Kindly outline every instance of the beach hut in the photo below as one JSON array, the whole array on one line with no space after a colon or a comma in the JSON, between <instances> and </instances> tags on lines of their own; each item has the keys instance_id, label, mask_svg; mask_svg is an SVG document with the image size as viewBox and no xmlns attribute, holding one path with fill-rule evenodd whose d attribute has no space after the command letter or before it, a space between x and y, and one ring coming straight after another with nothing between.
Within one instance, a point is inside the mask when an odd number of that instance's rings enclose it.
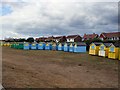
<instances>
[{"instance_id":1,"label":"beach hut","mask_svg":"<svg viewBox=\"0 0 120 90\"><path fill-rule=\"evenodd\" d=\"M52 45L52 50L58 50L58 46L57 43L53 42Z\"/></svg>"},{"instance_id":2,"label":"beach hut","mask_svg":"<svg viewBox=\"0 0 120 90\"><path fill-rule=\"evenodd\" d=\"M37 44L37 49L40 50L44 50L45 48L45 43L43 42L41 42Z\"/></svg>"},{"instance_id":3,"label":"beach hut","mask_svg":"<svg viewBox=\"0 0 120 90\"><path fill-rule=\"evenodd\" d=\"M2 42L0 42L0 46L3 46Z\"/></svg>"},{"instance_id":4,"label":"beach hut","mask_svg":"<svg viewBox=\"0 0 120 90\"><path fill-rule=\"evenodd\" d=\"M64 51L67 52L69 51L69 43L64 43Z\"/></svg>"},{"instance_id":5,"label":"beach hut","mask_svg":"<svg viewBox=\"0 0 120 90\"><path fill-rule=\"evenodd\" d=\"M25 41L23 48L25 50L29 50L30 48L30 44L26 42Z\"/></svg>"},{"instance_id":6,"label":"beach hut","mask_svg":"<svg viewBox=\"0 0 120 90\"><path fill-rule=\"evenodd\" d=\"M10 43L8 42L6 42L2 45L5 46L9 47L10 45Z\"/></svg>"},{"instance_id":7,"label":"beach hut","mask_svg":"<svg viewBox=\"0 0 120 90\"><path fill-rule=\"evenodd\" d=\"M3 42L1 40L0 45L1 46L3 46Z\"/></svg>"},{"instance_id":8,"label":"beach hut","mask_svg":"<svg viewBox=\"0 0 120 90\"><path fill-rule=\"evenodd\" d=\"M63 51L64 49L64 43L58 43L58 51Z\"/></svg>"},{"instance_id":9,"label":"beach hut","mask_svg":"<svg viewBox=\"0 0 120 90\"><path fill-rule=\"evenodd\" d=\"M74 43L70 43L69 46L69 52L74 52Z\"/></svg>"},{"instance_id":10,"label":"beach hut","mask_svg":"<svg viewBox=\"0 0 120 90\"><path fill-rule=\"evenodd\" d=\"M13 45L13 49L14 47L16 50L17 46L17 43L14 43Z\"/></svg>"},{"instance_id":11,"label":"beach hut","mask_svg":"<svg viewBox=\"0 0 120 90\"><path fill-rule=\"evenodd\" d=\"M118 59L120 60L120 46L119 49L119 55Z\"/></svg>"},{"instance_id":12,"label":"beach hut","mask_svg":"<svg viewBox=\"0 0 120 90\"><path fill-rule=\"evenodd\" d=\"M45 46L45 50L52 50L52 43L48 42L46 42Z\"/></svg>"},{"instance_id":13,"label":"beach hut","mask_svg":"<svg viewBox=\"0 0 120 90\"><path fill-rule=\"evenodd\" d=\"M120 46L119 48L119 61L120 59Z\"/></svg>"},{"instance_id":14,"label":"beach hut","mask_svg":"<svg viewBox=\"0 0 120 90\"><path fill-rule=\"evenodd\" d=\"M19 49L19 43L16 43L16 44L15 48L18 49Z\"/></svg>"},{"instance_id":15,"label":"beach hut","mask_svg":"<svg viewBox=\"0 0 120 90\"><path fill-rule=\"evenodd\" d=\"M91 55L98 55L99 50L99 46L103 43L99 42L95 42L90 44L89 53Z\"/></svg>"},{"instance_id":16,"label":"beach hut","mask_svg":"<svg viewBox=\"0 0 120 90\"><path fill-rule=\"evenodd\" d=\"M14 42L10 44L12 45L9 47L14 48L15 47L15 43Z\"/></svg>"},{"instance_id":17,"label":"beach hut","mask_svg":"<svg viewBox=\"0 0 120 90\"><path fill-rule=\"evenodd\" d=\"M5 44L4 42L3 46L7 46L6 42Z\"/></svg>"},{"instance_id":18,"label":"beach hut","mask_svg":"<svg viewBox=\"0 0 120 90\"><path fill-rule=\"evenodd\" d=\"M20 42L18 48L19 49L23 49L24 44Z\"/></svg>"},{"instance_id":19,"label":"beach hut","mask_svg":"<svg viewBox=\"0 0 120 90\"><path fill-rule=\"evenodd\" d=\"M112 43L102 43L99 47L99 53L98 54L99 56L108 57L109 48Z\"/></svg>"},{"instance_id":20,"label":"beach hut","mask_svg":"<svg viewBox=\"0 0 120 90\"><path fill-rule=\"evenodd\" d=\"M5 44L7 45L5 46L8 46L9 48L10 44L9 42Z\"/></svg>"},{"instance_id":21,"label":"beach hut","mask_svg":"<svg viewBox=\"0 0 120 90\"><path fill-rule=\"evenodd\" d=\"M120 45L118 44L112 44L109 48L108 58L114 59L118 59L119 55L119 51Z\"/></svg>"},{"instance_id":22,"label":"beach hut","mask_svg":"<svg viewBox=\"0 0 120 90\"><path fill-rule=\"evenodd\" d=\"M37 43L32 43L30 46L31 51L32 50L36 50L37 48Z\"/></svg>"},{"instance_id":23,"label":"beach hut","mask_svg":"<svg viewBox=\"0 0 120 90\"><path fill-rule=\"evenodd\" d=\"M13 48L14 44L12 43L10 47Z\"/></svg>"},{"instance_id":24,"label":"beach hut","mask_svg":"<svg viewBox=\"0 0 120 90\"><path fill-rule=\"evenodd\" d=\"M82 52L86 52L86 43L82 42L77 42L79 43L75 43L74 46L74 50L72 50L76 53Z\"/></svg>"}]
</instances>

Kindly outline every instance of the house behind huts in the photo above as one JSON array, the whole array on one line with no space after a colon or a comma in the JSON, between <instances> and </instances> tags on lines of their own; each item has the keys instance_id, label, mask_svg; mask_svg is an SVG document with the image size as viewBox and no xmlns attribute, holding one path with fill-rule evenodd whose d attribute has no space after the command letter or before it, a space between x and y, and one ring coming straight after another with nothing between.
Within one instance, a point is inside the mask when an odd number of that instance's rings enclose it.
<instances>
[{"instance_id":1,"label":"house behind huts","mask_svg":"<svg viewBox=\"0 0 120 90\"><path fill-rule=\"evenodd\" d=\"M49 36L51 37L47 37L45 40L45 42L54 42L54 36Z\"/></svg>"},{"instance_id":2,"label":"house behind huts","mask_svg":"<svg viewBox=\"0 0 120 90\"><path fill-rule=\"evenodd\" d=\"M112 32L108 33L101 33L99 37L101 40L120 40L120 32Z\"/></svg>"},{"instance_id":3,"label":"house behind huts","mask_svg":"<svg viewBox=\"0 0 120 90\"><path fill-rule=\"evenodd\" d=\"M83 41L87 40L91 40L95 38L98 38L99 35L94 33L92 34L84 34L83 39Z\"/></svg>"},{"instance_id":4,"label":"house behind huts","mask_svg":"<svg viewBox=\"0 0 120 90\"><path fill-rule=\"evenodd\" d=\"M54 41L57 43L63 43L67 41L66 38L66 36L56 36L58 37L54 37Z\"/></svg>"},{"instance_id":5,"label":"house behind huts","mask_svg":"<svg viewBox=\"0 0 120 90\"><path fill-rule=\"evenodd\" d=\"M82 41L82 37L79 35L70 35L66 37L68 43L69 42L81 42Z\"/></svg>"},{"instance_id":6,"label":"house behind huts","mask_svg":"<svg viewBox=\"0 0 120 90\"><path fill-rule=\"evenodd\" d=\"M46 42L44 41L48 38L44 37L39 37L41 38L36 38L36 42L39 42L37 43L42 42Z\"/></svg>"}]
</instances>

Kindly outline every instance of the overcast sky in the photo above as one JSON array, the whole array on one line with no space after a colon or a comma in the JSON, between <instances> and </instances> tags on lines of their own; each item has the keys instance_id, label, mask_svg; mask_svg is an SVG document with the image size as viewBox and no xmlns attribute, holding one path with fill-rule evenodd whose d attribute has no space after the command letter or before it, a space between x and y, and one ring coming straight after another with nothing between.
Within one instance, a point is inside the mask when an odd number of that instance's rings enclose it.
<instances>
[{"instance_id":1,"label":"overcast sky","mask_svg":"<svg viewBox=\"0 0 120 90\"><path fill-rule=\"evenodd\" d=\"M118 2L80 2L80 0L74 1L76 0L70 0L68 1L62 0L58 2L59 1L52 0L46 1L48 0L43 1L39 0L3 0L1 5L0 8L0 23L2 26L2 38L9 37L17 37L15 38L24 37L29 37L31 36L35 37L57 35L66 35L75 34L84 35L84 33L94 33L111 32L118 31Z\"/></svg>"}]
</instances>

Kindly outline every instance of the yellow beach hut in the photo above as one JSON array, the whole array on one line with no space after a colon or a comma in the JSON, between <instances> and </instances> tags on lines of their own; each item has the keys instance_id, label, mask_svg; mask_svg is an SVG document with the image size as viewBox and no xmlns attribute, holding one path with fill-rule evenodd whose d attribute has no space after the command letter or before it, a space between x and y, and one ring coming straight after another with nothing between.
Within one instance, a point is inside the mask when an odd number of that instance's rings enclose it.
<instances>
[{"instance_id":1,"label":"yellow beach hut","mask_svg":"<svg viewBox=\"0 0 120 90\"><path fill-rule=\"evenodd\" d=\"M99 46L103 43L99 42L95 42L90 44L89 53L91 55L98 55L99 50Z\"/></svg>"},{"instance_id":2,"label":"yellow beach hut","mask_svg":"<svg viewBox=\"0 0 120 90\"><path fill-rule=\"evenodd\" d=\"M3 46L3 42L1 40L0 42L0 46Z\"/></svg>"},{"instance_id":3,"label":"yellow beach hut","mask_svg":"<svg viewBox=\"0 0 120 90\"><path fill-rule=\"evenodd\" d=\"M119 61L120 59L120 46L119 48Z\"/></svg>"},{"instance_id":4,"label":"yellow beach hut","mask_svg":"<svg viewBox=\"0 0 120 90\"><path fill-rule=\"evenodd\" d=\"M102 43L99 47L99 51L98 55L100 56L107 57L108 56L109 48L112 44L113 43Z\"/></svg>"},{"instance_id":5,"label":"yellow beach hut","mask_svg":"<svg viewBox=\"0 0 120 90\"><path fill-rule=\"evenodd\" d=\"M109 51L108 58L114 59L118 59L119 55L119 49L120 45L118 44L113 44L109 47Z\"/></svg>"},{"instance_id":6,"label":"yellow beach hut","mask_svg":"<svg viewBox=\"0 0 120 90\"><path fill-rule=\"evenodd\" d=\"M10 44L9 42L5 44L7 45L5 46L8 46L9 48Z\"/></svg>"}]
</instances>

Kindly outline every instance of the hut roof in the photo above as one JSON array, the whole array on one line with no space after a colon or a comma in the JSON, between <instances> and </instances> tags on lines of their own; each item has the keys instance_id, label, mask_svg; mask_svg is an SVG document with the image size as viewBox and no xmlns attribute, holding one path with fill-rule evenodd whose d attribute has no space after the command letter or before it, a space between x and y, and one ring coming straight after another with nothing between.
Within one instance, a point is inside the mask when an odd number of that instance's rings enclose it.
<instances>
[{"instance_id":1,"label":"hut roof","mask_svg":"<svg viewBox=\"0 0 120 90\"><path fill-rule=\"evenodd\" d=\"M77 45L78 46L86 46L86 43L82 42L78 42Z\"/></svg>"},{"instance_id":2,"label":"hut roof","mask_svg":"<svg viewBox=\"0 0 120 90\"><path fill-rule=\"evenodd\" d=\"M65 36L56 36L58 37L54 37L54 39L60 39L64 37L67 37Z\"/></svg>"},{"instance_id":3,"label":"hut roof","mask_svg":"<svg viewBox=\"0 0 120 90\"><path fill-rule=\"evenodd\" d=\"M113 44L115 47L120 47L120 41L116 42Z\"/></svg>"},{"instance_id":4,"label":"hut roof","mask_svg":"<svg viewBox=\"0 0 120 90\"><path fill-rule=\"evenodd\" d=\"M102 43L107 47L108 47L112 45L112 43Z\"/></svg>"},{"instance_id":5,"label":"hut roof","mask_svg":"<svg viewBox=\"0 0 120 90\"><path fill-rule=\"evenodd\" d=\"M103 43L99 42L94 42L95 45L98 46Z\"/></svg>"},{"instance_id":6,"label":"hut roof","mask_svg":"<svg viewBox=\"0 0 120 90\"><path fill-rule=\"evenodd\" d=\"M80 35L70 35L65 38L69 39L74 38L74 39L80 36L81 37Z\"/></svg>"},{"instance_id":7,"label":"hut roof","mask_svg":"<svg viewBox=\"0 0 120 90\"><path fill-rule=\"evenodd\" d=\"M64 43L58 43L58 46L60 44L64 45Z\"/></svg>"}]
</instances>

